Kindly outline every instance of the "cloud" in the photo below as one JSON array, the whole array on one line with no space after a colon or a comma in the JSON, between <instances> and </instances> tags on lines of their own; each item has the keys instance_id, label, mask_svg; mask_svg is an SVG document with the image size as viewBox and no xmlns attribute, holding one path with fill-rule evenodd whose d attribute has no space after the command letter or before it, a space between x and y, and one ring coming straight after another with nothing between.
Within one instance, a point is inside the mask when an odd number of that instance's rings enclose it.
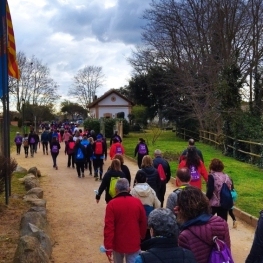
<instances>
[{"instance_id":1,"label":"cloud","mask_svg":"<svg viewBox=\"0 0 263 263\"><path fill-rule=\"evenodd\" d=\"M77 71L87 65L102 66L103 72L106 78L104 86L98 93L99 96L109 89L127 85L132 69L126 59L131 55L131 51L141 40L141 27L145 23L141 18L144 10L149 7L150 0L49 0L9 0L9 4L13 22L16 40L17 50L25 53L27 57L34 56L50 68L51 77L59 84L59 92L63 97L67 95L72 83L73 77Z\"/></svg>"}]
</instances>

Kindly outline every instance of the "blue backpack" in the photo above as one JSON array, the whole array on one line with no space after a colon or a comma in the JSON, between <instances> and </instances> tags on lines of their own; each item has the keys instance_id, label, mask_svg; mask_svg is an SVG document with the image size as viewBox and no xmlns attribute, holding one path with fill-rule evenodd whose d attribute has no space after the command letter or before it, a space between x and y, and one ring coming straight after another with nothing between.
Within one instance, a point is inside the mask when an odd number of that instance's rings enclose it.
<instances>
[{"instance_id":1,"label":"blue backpack","mask_svg":"<svg viewBox=\"0 0 263 263\"><path fill-rule=\"evenodd\" d=\"M233 200L232 196L231 191L226 183L227 177L226 177L225 181L222 185L222 187L220 191L220 203L221 207L227 210L230 210L233 206Z\"/></svg>"},{"instance_id":2,"label":"blue backpack","mask_svg":"<svg viewBox=\"0 0 263 263\"><path fill-rule=\"evenodd\" d=\"M78 148L77 155L76 154L76 159L79 160L84 159L84 155L81 148Z\"/></svg>"}]
</instances>

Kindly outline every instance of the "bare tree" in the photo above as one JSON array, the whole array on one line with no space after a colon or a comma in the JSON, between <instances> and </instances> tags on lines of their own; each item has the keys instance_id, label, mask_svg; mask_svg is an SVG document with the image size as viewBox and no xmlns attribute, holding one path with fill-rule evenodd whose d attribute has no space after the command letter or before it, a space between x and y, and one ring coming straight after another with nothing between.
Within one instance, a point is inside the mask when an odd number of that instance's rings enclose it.
<instances>
[{"instance_id":1,"label":"bare tree","mask_svg":"<svg viewBox=\"0 0 263 263\"><path fill-rule=\"evenodd\" d=\"M252 91L252 84L256 80L255 76L260 77L259 73L263 75L262 67L263 51L263 0L217 0L213 1L207 0L200 1L196 0L163 0L161 1L152 1L151 7L144 12L144 18L147 22L142 35L143 46L136 49L133 56L129 61L137 72L148 72L150 67L157 65L174 73L171 77L170 84L171 88L166 90L168 99L174 98L178 102L174 107L178 109L187 107L191 109L187 117L198 119L201 128L213 127L219 130L222 122L222 116L230 116L236 111L240 110L240 96L243 87L250 75L250 101L256 94L260 103L263 95L262 84L254 95ZM258 81L261 85L262 80Z\"/></svg>"},{"instance_id":2,"label":"bare tree","mask_svg":"<svg viewBox=\"0 0 263 263\"><path fill-rule=\"evenodd\" d=\"M74 81L73 86L70 90L68 94L74 96L78 101L78 102L83 108L87 109L87 105L92 102L98 88L100 88L103 84L104 80L104 76L102 72L102 67L90 66L85 66L83 69L79 70L75 76L74 77Z\"/></svg>"},{"instance_id":3,"label":"bare tree","mask_svg":"<svg viewBox=\"0 0 263 263\"><path fill-rule=\"evenodd\" d=\"M50 76L50 72L47 66L43 64L34 56L29 60L23 52L19 52L17 56L20 73L20 79L18 80L9 77L9 89L12 96L15 99L18 111L21 112L22 108L22 100L24 100L24 103L41 106L49 106L53 104L58 100L59 96L57 92L58 85L54 81Z\"/></svg>"}]
</instances>

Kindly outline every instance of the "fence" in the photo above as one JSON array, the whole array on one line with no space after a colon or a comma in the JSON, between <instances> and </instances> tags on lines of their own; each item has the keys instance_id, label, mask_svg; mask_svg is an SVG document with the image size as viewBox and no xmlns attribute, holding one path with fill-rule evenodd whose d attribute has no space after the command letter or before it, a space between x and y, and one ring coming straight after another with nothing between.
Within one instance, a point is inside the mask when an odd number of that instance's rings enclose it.
<instances>
[{"instance_id":1,"label":"fence","mask_svg":"<svg viewBox=\"0 0 263 263\"><path fill-rule=\"evenodd\" d=\"M234 157L235 159L257 165L263 169L263 141L260 142L241 140L222 134L218 134L211 132L203 130L199 130L199 132L195 132L182 128L175 130L177 136L181 137L185 140L192 138L197 141L200 141L207 144L214 145L216 148L221 149L224 154Z\"/></svg>"}]
</instances>

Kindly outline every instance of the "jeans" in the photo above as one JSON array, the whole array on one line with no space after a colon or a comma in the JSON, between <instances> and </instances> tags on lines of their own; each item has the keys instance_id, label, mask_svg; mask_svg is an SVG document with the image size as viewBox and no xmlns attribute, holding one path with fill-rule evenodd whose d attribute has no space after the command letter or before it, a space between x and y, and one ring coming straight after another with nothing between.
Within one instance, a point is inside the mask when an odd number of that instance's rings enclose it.
<instances>
[{"instance_id":1,"label":"jeans","mask_svg":"<svg viewBox=\"0 0 263 263\"><path fill-rule=\"evenodd\" d=\"M48 142L42 142L43 151L44 155L46 153L48 153Z\"/></svg>"},{"instance_id":2,"label":"jeans","mask_svg":"<svg viewBox=\"0 0 263 263\"><path fill-rule=\"evenodd\" d=\"M123 253L118 253L120 252L113 251L113 255L114 263L124 263L124 257L126 261L126 263L133 263L135 262L135 258L139 255L140 251L139 249L139 251L132 253L127 254Z\"/></svg>"},{"instance_id":3,"label":"jeans","mask_svg":"<svg viewBox=\"0 0 263 263\"><path fill-rule=\"evenodd\" d=\"M263 209L260 213L259 219L258 220L258 224L256 229L253 243L249 254L245 262L246 263L263 263Z\"/></svg>"},{"instance_id":4,"label":"jeans","mask_svg":"<svg viewBox=\"0 0 263 263\"><path fill-rule=\"evenodd\" d=\"M32 157L34 156L35 148L35 144L31 144L29 145L30 149L30 153Z\"/></svg>"},{"instance_id":5,"label":"jeans","mask_svg":"<svg viewBox=\"0 0 263 263\"><path fill-rule=\"evenodd\" d=\"M103 164L104 160L102 159L94 159L93 162L94 171L95 177L98 177L98 172L100 176L100 180L102 178L103 170Z\"/></svg>"}]
</instances>

